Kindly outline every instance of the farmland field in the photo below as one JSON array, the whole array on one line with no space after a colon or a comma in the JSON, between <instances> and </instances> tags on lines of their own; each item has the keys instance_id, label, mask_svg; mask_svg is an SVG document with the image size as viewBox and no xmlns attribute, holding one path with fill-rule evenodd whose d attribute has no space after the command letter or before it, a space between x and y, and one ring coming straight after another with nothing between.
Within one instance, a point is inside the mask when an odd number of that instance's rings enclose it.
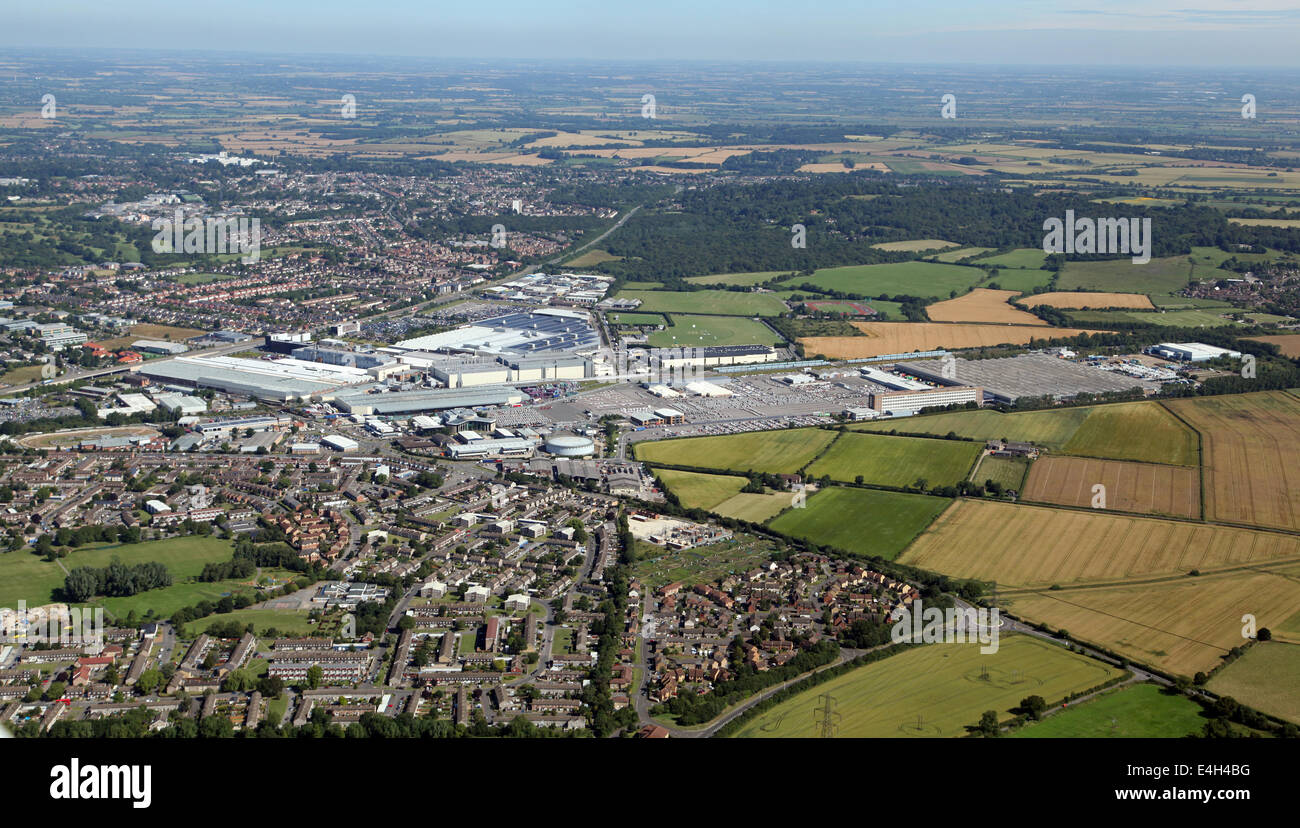
<instances>
[{"instance_id":1,"label":"farmland field","mask_svg":"<svg viewBox=\"0 0 1300 828\"><path fill-rule=\"evenodd\" d=\"M1242 656L1213 677L1206 687L1214 693L1231 696L1241 702L1264 712L1281 717L1300 724L1300 695L1295 691L1300 685L1300 645L1271 641L1257 643Z\"/></svg>"},{"instance_id":2,"label":"farmland field","mask_svg":"<svg viewBox=\"0 0 1300 828\"><path fill-rule=\"evenodd\" d=\"M743 316L698 316L683 314L674 314L672 325L663 330L650 333L649 345L653 347L699 347L752 344L771 345L783 343L782 337L762 323Z\"/></svg>"},{"instance_id":3,"label":"farmland field","mask_svg":"<svg viewBox=\"0 0 1300 828\"><path fill-rule=\"evenodd\" d=\"M938 239L922 239L918 240L880 243L871 246L877 249L889 251L920 252L936 251L959 246L955 243Z\"/></svg>"},{"instance_id":4,"label":"farmland field","mask_svg":"<svg viewBox=\"0 0 1300 828\"><path fill-rule=\"evenodd\" d=\"M963 737L985 710L994 709L1004 721L1013 717L1011 711L1027 695L1040 695L1051 704L1074 692L1085 691L1120 674L1117 668L1070 653L1065 648L1022 635L1006 635L1001 638L998 653L982 654L975 644L923 644L874 663L868 664L800 693L749 721L735 736L743 738L797 738L818 736L818 720L814 713L822 694L831 694L842 717L837 735L850 738Z\"/></svg>"},{"instance_id":5,"label":"farmland field","mask_svg":"<svg viewBox=\"0 0 1300 828\"><path fill-rule=\"evenodd\" d=\"M985 283L986 287L1017 291L1023 293L1028 293L1039 287L1047 287L1053 275L1051 271L1027 269L1003 269L998 272L996 276Z\"/></svg>"},{"instance_id":6,"label":"farmland field","mask_svg":"<svg viewBox=\"0 0 1300 828\"><path fill-rule=\"evenodd\" d=\"M1023 458L1005 458L986 455L982 459L973 477L973 481L982 485L988 480L993 480L1005 488L1019 492L1022 488L1029 463Z\"/></svg>"},{"instance_id":7,"label":"farmland field","mask_svg":"<svg viewBox=\"0 0 1300 828\"><path fill-rule=\"evenodd\" d=\"M1277 335L1256 337L1252 338L1255 341L1270 343L1277 345L1281 354L1293 359L1300 358L1300 334L1285 334Z\"/></svg>"},{"instance_id":8,"label":"farmland field","mask_svg":"<svg viewBox=\"0 0 1300 828\"><path fill-rule=\"evenodd\" d=\"M1169 408L1201 432L1204 444L1205 514L1208 519L1300 530L1300 401L1285 392L1257 393L1169 401Z\"/></svg>"},{"instance_id":9,"label":"farmland field","mask_svg":"<svg viewBox=\"0 0 1300 828\"><path fill-rule=\"evenodd\" d=\"M991 325L948 323L856 322L852 324L864 335L848 337L804 337L799 339L808 355L823 354L836 358L855 358L899 354L943 348L956 350L1006 344L1028 344L1034 339L1067 338L1095 331L1067 328L1054 328L1038 325Z\"/></svg>"},{"instance_id":10,"label":"farmland field","mask_svg":"<svg viewBox=\"0 0 1300 828\"><path fill-rule=\"evenodd\" d=\"M1194 328L1205 327L1211 328L1234 325L1234 321L1223 316L1223 311L1218 309L1186 309L1184 310L1163 310L1159 312L1125 311L1083 311L1070 314L1069 318L1075 324L1104 327L1135 322L1151 325Z\"/></svg>"},{"instance_id":11,"label":"farmland field","mask_svg":"<svg viewBox=\"0 0 1300 828\"><path fill-rule=\"evenodd\" d=\"M1206 721L1199 705L1182 695L1165 693L1155 684L1143 683L1106 693L1098 697L1058 711L1041 721L1020 728L1010 735L1016 738L1179 738L1200 730Z\"/></svg>"},{"instance_id":12,"label":"farmland field","mask_svg":"<svg viewBox=\"0 0 1300 828\"><path fill-rule=\"evenodd\" d=\"M965 258L978 255L992 250L995 248L979 247L964 247L957 250L949 250L938 254L933 257L936 261L947 263L953 263Z\"/></svg>"},{"instance_id":13,"label":"farmland field","mask_svg":"<svg viewBox=\"0 0 1300 828\"><path fill-rule=\"evenodd\" d=\"M792 503L792 493L782 491L772 491L763 493L739 493L716 505L711 510L721 515L757 523L763 523L773 518Z\"/></svg>"},{"instance_id":14,"label":"farmland field","mask_svg":"<svg viewBox=\"0 0 1300 828\"><path fill-rule=\"evenodd\" d=\"M1046 259L1046 255L1043 250L1031 248L1019 248L1009 252L980 259L974 263L982 267L992 267L1016 269L1041 269Z\"/></svg>"},{"instance_id":15,"label":"farmland field","mask_svg":"<svg viewBox=\"0 0 1300 828\"><path fill-rule=\"evenodd\" d=\"M1093 486L1104 486L1105 505L1099 508L1129 512L1166 515L1195 519L1200 518L1200 475L1196 468L1063 456L1048 456L1038 459L1032 467L1021 499L1070 506L1091 507L1094 497Z\"/></svg>"},{"instance_id":16,"label":"farmland field","mask_svg":"<svg viewBox=\"0 0 1300 828\"><path fill-rule=\"evenodd\" d=\"M1000 594L1000 603L1017 616L1067 630L1072 637L1107 647L1128 657L1185 676L1215 668L1231 647L1242 645L1241 618L1244 613L1255 614L1260 626L1274 626L1300 610L1300 591L1295 588L1300 565L1293 564L1254 569L1129 586Z\"/></svg>"},{"instance_id":17,"label":"farmland field","mask_svg":"<svg viewBox=\"0 0 1300 828\"><path fill-rule=\"evenodd\" d=\"M966 478L983 447L976 442L890 436L858 432L845 432L824 455L808 468L807 474L812 477L828 476L837 481L852 482L861 475L864 483L899 488L910 486L920 478L924 478L930 487L953 485Z\"/></svg>"},{"instance_id":18,"label":"farmland field","mask_svg":"<svg viewBox=\"0 0 1300 828\"><path fill-rule=\"evenodd\" d=\"M732 285L753 285L762 283L778 277L789 275L787 271L760 271L756 272L735 273L688 277L685 281L696 284L713 285L717 284Z\"/></svg>"},{"instance_id":19,"label":"farmland field","mask_svg":"<svg viewBox=\"0 0 1300 828\"><path fill-rule=\"evenodd\" d=\"M939 298L947 298L951 292L963 293L987 275L980 268L916 261L887 264L851 266L817 269L811 277L797 276L783 283L793 288L808 283L823 289L872 297L884 294L903 294Z\"/></svg>"},{"instance_id":20,"label":"farmland field","mask_svg":"<svg viewBox=\"0 0 1300 828\"><path fill-rule=\"evenodd\" d=\"M612 312L607 314L607 318L613 324L638 326L643 325L665 325L667 320L661 314L632 312Z\"/></svg>"},{"instance_id":21,"label":"farmland field","mask_svg":"<svg viewBox=\"0 0 1300 828\"><path fill-rule=\"evenodd\" d=\"M829 487L808 497L805 508L788 510L768 524L772 529L796 537L863 555L893 559L951 502L947 498L865 489Z\"/></svg>"},{"instance_id":22,"label":"farmland field","mask_svg":"<svg viewBox=\"0 0 1300 828\"><path fill-rule=\"evenodd\" d=\"M1032 314L1013 307L1006 301L1011 297L1018 295L1018 291L976 288L966 295L927 306L926 313L933 322L969 322L1028 325L1046 325L1047 323Z\"/></svg>"},{"instance_id":23,"label":"farmland field","mask_svg":"<svg viewBox=\"0 0 1300 828\"><path fill-rule=\"evenodd\" d=\"M1049 292L1025 297L1017 301L1029 307L1044 305L1055 308L1074 309L1107 309L1111 308L1154 309L1150 298L1142 294L1128 293L1074 292Z\"/></svg>"},{"instance_id":24,"label":"farmland field","mask_svg":"<svg viewBox=\"0 0 1300 828\"><path fill-rule=\"evenodd\" d=\"M636 290L626 289L618 292L617 299L642 299L642 305L637 309L642 312L663 312L689 314L705 314L739 316L777 316L786 310L785 304L772 294L711 290L682 292L651 290Z\"/></svg>"},{"instance_id":25,"label":"farmland field","mask_svg":"<svg viewBox=\"0 0 1300 828\"><path fill-rule=\"evenodd\" d=\"M697 437L641 443L636 445L636 459L653 463L704 467L745 472L750 470L771 473L794 473L810 461L837 436L836 432L820 429L806 428L756 432L732 435Z\"/></svg>"},{"instance_id":26,"label":"farmland field","mask_svg":"<svg viewBox=\"0 0 1300 828\"><path fill-rule=\"evenodd\" d=\"M1197 464L1197 435L1157 403L1142 401L1095 406L1003 414L987 410L945 413L855 425L854 431L889 431L940 436L953 432L958 436L979 440L1006 439L1027 442L1056 451L1077 455L1180 465Z\"/></svg>"},{"instance_id":27,"label":"farmland field","mask_svg":"<svg viewBox=\"0 0 1300 828\"><path fill-rule=\"evenodd\" d=\"M993 581L1006 586L1043 587L1076 583L1117 583L1141 577L1180 577L1195 569L1205 572L1219 568L1272 564L1300 559L1300 537L1271 532L1091 511L1065 510L988 501L963 500L943 515L900 558L900 562L956 577ZM1300 591L1293 589L1300 608Z\"/></svg>"},{"instance_id":28,"label":"farmland field","mask_svg":"<svg viewBox=\"0 0 1300 828\"><path fill-rule=\"evenodd\" d=\"M1058 286L1062 291L1083 290L1153 294L1172 294L1185 287L1189 281L1211 278L1220 278L1223 272L1210 267L1190 263L1186 257L1154 258L1144 264L1135 264L1128 258L1105 261L1074 261L1066 263L1058 278Z\"/></svg>"},{"instance_id":29,"label":"farmland field","mask_svg":"<svg viewBox=\"0 0 1300 828\"><path fill-rule=\"evenodd\" d=\"M744 477L705 474L668 469L657 470L656 474L665 486L677 497L684 508L710 509L737 494L748 481Z\"/></svg>"}]
</instances>

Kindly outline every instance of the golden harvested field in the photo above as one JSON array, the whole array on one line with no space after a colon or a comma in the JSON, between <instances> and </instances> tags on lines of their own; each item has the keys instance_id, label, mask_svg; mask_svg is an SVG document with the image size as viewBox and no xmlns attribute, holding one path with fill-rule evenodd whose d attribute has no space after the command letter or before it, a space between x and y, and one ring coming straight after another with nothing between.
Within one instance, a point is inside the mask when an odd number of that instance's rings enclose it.
<instances>
[{"instance_id":1,"label":"golden harvested field","mask_svg":"<svg viewBox=\"0 0 1300 828\"><path fill-rule=\"evenodd\" d=\"M1022 499L1071 506L1092 507L1094 485L1104 485L1105 509L1198 519L1200 515L1200 473L1196 468L1063 456L1045 456L1033 462Z\"/></svg>"},{"instance_id":2,"label":"golden harvested field","mask_svg":"<svg viewBox=\"0 0 1300 828\"><path fill-rule=\"evenodd\" d=\"M1119 583L1143 577L1181 576L1196 568L1203 572L1236 566L1300 560L1300 537L1280 533L1090 511L1073 511L996 502L966 500L952 506L898 558L899 562L955 577L998 582L999 586L1044 587L1077 583ZM1298 607L1300 603L1300 589L1293 584Z\"/></svg>"},{"instance_id":3,"label":"golden harvested field","mask_svg":"<svg viewBox=\"0 0 1300 828\"><path fill-rule=\"evenodd\" d=\"M882 250L891 251L919 252L945 249L960 246L955 243L939 239L920 239L916 240L881 243L872 245L873 248Z\"/></svg>"},{"instance_id":4,"label":"golden harvested field","mask_svg":"<svg viewBox=\"0 0 1300 828\"><path fill-rule=\"evenodd\" d=\"M1250 570L1123 587L1042 591L1001 597L999 604L1019 617L1065 630L1073 637L1109 648L1128 657L1186 676L1213 669L1230 648L1243 644L1241 615L1254 613L1260 627L1274 626L1300 610L1300 589L1295 585L1300 566L1293 564L1261 570Z\"/></svg>"},{"instance_id":5,"label":"golden harvested field","mask_svg":"<svg viewBox=\"0 0 1300 828\"><path fill-rule=\"evenodd\" d=\"M1167 403L1168 408L1201 433L1205 478L1205 512L1207 519L1300 530L1300 400L1284 392L1267 392L1176 400Z\"/></svg>"},{"instance_id":6,"label":"golden harvested field","mask_svg":"<svg viewBox=\"0 0 1300 828\"><path fill-rule=\"evenodd\" d=\"M1030 325L1047 325L1047 323L1030 313L1013 307L1008 302L1009 298L1019 295L1019 291L976 288L966 295L927 306L926 313L933 322L962 322Z\"/></svg>"},{"instance_id":7,"label":"golden harvested field","mask_svg":"<svg viewBox=\"0 0 1300 828\"><path fill-rule=\"evenodd\" d=\"M1252 338L1252 341L1274 344L1278 346L1282 355L1293 359L1300 358L1300 334L1286 334L1284 335L1275 335L1256 337Z\"/></svg>"},{"instance_id":8,"label":"golden harvested field","mask_svg":"<svg viewBox=\"0 0 1300 828\"><path fill-rule=\"evenodd\" d=\"M808 355L823 354L833 358L857 358L944 348L956 350L1005 344L1028 344L1032 339L1062 338L1097 332L1091 330L1022 325L989 325L950 323L856 322L851 324L862 332L863 336L804 337L799 340Z\"/></svg>"},{"instance_id":9,"label":"golden harvested field","mask_svg":"<svg viewBox=\"0 0 1300 828\"><path fill-rule=\"evenodd\" d=\"M798 172L825 173L846 173L864 169L871 169L883 172L890 172L885 164L877 162L869 163L857 163L852 169L838 162L833 163L825 162L809 162L798 168Z\"/></svg>"},{"instance_id":10,"label":"golden harvested field","mask_svg":"<svg viewBox=\"0 0 1300 828\"><path fill-rule=\"evenodd\" d=\"M1076 309L1100 309L1117 308L1151 310L1155 307L1145 294L1085 292L1049 292L1024 297L1018 301L1029 308L1044 305L1055 308Z\"/></svg>"}]
</instances>

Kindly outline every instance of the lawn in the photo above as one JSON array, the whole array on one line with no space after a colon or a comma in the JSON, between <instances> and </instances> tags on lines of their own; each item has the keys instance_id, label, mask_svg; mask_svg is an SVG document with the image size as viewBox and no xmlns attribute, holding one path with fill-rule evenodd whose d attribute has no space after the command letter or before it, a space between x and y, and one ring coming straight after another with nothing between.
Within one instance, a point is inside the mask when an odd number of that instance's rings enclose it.
<instances>
[{"instance_id":1,"label":"lawn","mask_svg":"<svg viewBox=\"0 0 1300 828\"><path fill-rule=\"evenodd\" d=\"M761 322L742 316L703 316L676 314L673 318L673 324L664 330L651 333L647 343L652 347L701 347L735 345L780 345L785 343L780 335Z\"/></svg>"},{"instance_id":2,"label":"lawn","mask_svg":"<svg viewBox=\"0 0 1300 828\"><path fill-rule=\"evenodd\" d=\"M809 496L804 508L787 510L767 525L774 530L822 545L828 545L856 554L892 560L952 502L946 498L857 488L829 487Z\"/></svg>"},{"instance_id":3,"label":"lawn","mask_svg":"<svg viewBox=\"0 0 1300 828\"><path fill-rule=\"evenodd\" d=\"M752 293L721 290L705 290L684 292L624 289L617 294L618 299L641 299L643 304L637 309L642 312L661 312L691 314L705 314L735 316L777 316L786 311L786 306L779 298L769 293Z\"/></svg>"},{"instance_id":4,"label":"lawn","mask_svg":"<svg viewBox=\"0 0 1300 828\"><path fill-rule=\"evenodd\" d=\"M811 277L798 276L783 283L793 288L809 283L823 289L869 297L901 294L947 299L952 292L963 293L984 277L986 272L978 268L919 261L901 263L852 266L818 269Z\"/></svg>"},{"instance_id":5,"label":"lawn","mask_svg":"<svg viewBox=\"0 0 1300 828\"><path fill-rule=\"evenodd\" d=\"M1201 714L1201 707L1183 695L1165 693L1157 685L1145 683L1123 688L1057 711L1043 720L1023 727L1011 734L1015 738L1179 738L1200 730L1206 720Z\"/></svg>"},{"instance_id":6,"label":"lawn","mask_svg":"<svg viewBox=\"0 0 1300 828\"><path fill-rule=\"evenodd\" d=\"M663 325L667 322L662 315L653 313L624 312L620 313L608 313L607 318L612 324L637 326L654 325Z\"/></svg>"},{"instance_id":7,"label":"lawn","mask_svg":"<svg viewBox=\"0 0 1300 828\"><path fill-rule=\"evenodd\" d=\"M1120 674L1117 669L1069 652L1065 648L1023 635L1005 635L996 653L981 654L978 644L933 644L914 646L901 653L861 667L805 691L753 718L736 735L743 738L797 738L818 736L819 720L814 709L824 704L823 694L831 695L838 722L837 736L850 738L963 737L987 709L997 711L1002 721L1012 718L1012 710L1028 695L1040 695L1052 705L1071 693L1086 690Z\"/></svg>"},{"instance_id":8,"label":"lawn","mask_svg":"<svg viewBox=\"0 0 1300 828\"><path fill-rule=\"evenodd\" d=\"M115 555L128 565L152 561L164 563L176 582L198 575L206 563L229 560L233 550L231 542L203 536L186 536L177 538L133 544L95 544L75 550L60 562L69 570L79 566L106 567ZM47 562L24 549L0 555L0 605L14 607L20 598L33 607L55 601L54 591L62 587L66 576L58 562Z\"/></svg>"},{"instance_id":9,"label":"lawn","mask_svg":"<svg viewBox=\"0 0 1300 828\"><path fill-rule=\"evenodd\" d=\"M1265 712L1300 724L1300 694L1296 693L1300 685L1300 645L1275 641L1257 643L1241 657L1212 678L1207 688L1217 694L1230 696L1245 704Z\"/></svg>"},{"instance_id":10,"label":"lawn","mask_svg":"<svg viewBox=\"0 0 1300 828\"><path fill-rule=\"evenodd\" d=\"M810 477L828 476L837 481L854 482L860 476L863 483L899 488L911 486L919 479L924 479L929 487L954 485L967 477L983 447L977 442L888 436L858 432L845 432L824 455L808 468L807 473Z\"/></svg>"},{"instance_id":11,"label":"lawn","mask_svg":"<svg viewBox=\"0 0 1300 828\"><path fill-rule=\"evenodd\" d=\"M720 469L744 472L795 473L835 439L837 432L813 428L775 430L728 435L676 439L635 444L636 458L646 462Z\"/></svg>"},{"instance_id":12,"label":"lawn","mask_svg":"<svg viewBox=\"0 0 1300 828\"><path fill-rule=\"evenodd\" d=\"M266 635L266 630L275 629L277 636L311 636L319 633L320 627L308 619L308 610L243 609L225 614L215 614L196 621L186 626L186 634L193 635L206 631L211 626L218 623L236 622L242 625L253 624L255 632L258 636Z\"/></svg>"}]
</instances>

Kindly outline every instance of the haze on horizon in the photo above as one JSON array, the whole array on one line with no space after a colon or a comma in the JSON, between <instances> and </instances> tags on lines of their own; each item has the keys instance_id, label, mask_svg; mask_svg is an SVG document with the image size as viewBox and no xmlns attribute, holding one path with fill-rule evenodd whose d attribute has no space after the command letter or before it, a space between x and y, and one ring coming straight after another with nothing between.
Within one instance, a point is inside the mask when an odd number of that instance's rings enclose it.
<instances>
[{"instance_id":1,"label":"haze on horizon","mask_svg":"<svg viewBox=\"0 0 1300 828\"><path fill-rule=\"evenodd\" d=\"M1127 66L1300 67L1300 11L1291 0L1108 0L1035 2L1031 0L918 0L905 4L875 0L822 0L809 4L756 0L669 0L621 5L583 0L497 0L491 3L329 0L231 0L214 4L129 0L87 8L80 0L21 0L6 10L0 50L30 52L48 49L156 49L237 52L340 54L464 59L747 60Z\"/></svg>"}]
</instances>

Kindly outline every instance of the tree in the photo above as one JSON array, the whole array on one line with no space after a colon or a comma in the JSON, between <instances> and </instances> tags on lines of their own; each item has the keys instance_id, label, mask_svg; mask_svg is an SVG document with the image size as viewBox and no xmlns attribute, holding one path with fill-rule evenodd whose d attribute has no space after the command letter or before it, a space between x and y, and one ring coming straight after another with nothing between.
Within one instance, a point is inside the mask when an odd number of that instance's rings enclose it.
<instances>
[{"instance_id":1,"label":"tree","mask_svg":"<svg viewBox=\"0 0 1300 828\"><path fill-rule=\"evenodd\" d=\"M1021 700L1019 707L1020 711L1030 715L1033 719L1037 720L1041 719L1043 713L1047 708L1047 704L1043 697L1036 695L1032 695Z\"/></svg>"},{"instance_id":2,"label":"tree","mask_svg":"<svg viewBox=\"0 0 1300 828\"><path fill-rule=\"evenodd\" d=\"M320 686L323 676L322 668L318 664L314 664L307 670L307 681L309 689L316 689Z\"/></svg>"},{"instance_id":3,"label":"tree","mask_svg":"<svg viewBox=\"0 0 1300 828\"><path fill-rule=\"evenodd\" d=\"M982 715L978 725L978 729L985 737L997 737L1000 733L999 717L995 710L987 710Z\"/></svg>"}]
</instances>

